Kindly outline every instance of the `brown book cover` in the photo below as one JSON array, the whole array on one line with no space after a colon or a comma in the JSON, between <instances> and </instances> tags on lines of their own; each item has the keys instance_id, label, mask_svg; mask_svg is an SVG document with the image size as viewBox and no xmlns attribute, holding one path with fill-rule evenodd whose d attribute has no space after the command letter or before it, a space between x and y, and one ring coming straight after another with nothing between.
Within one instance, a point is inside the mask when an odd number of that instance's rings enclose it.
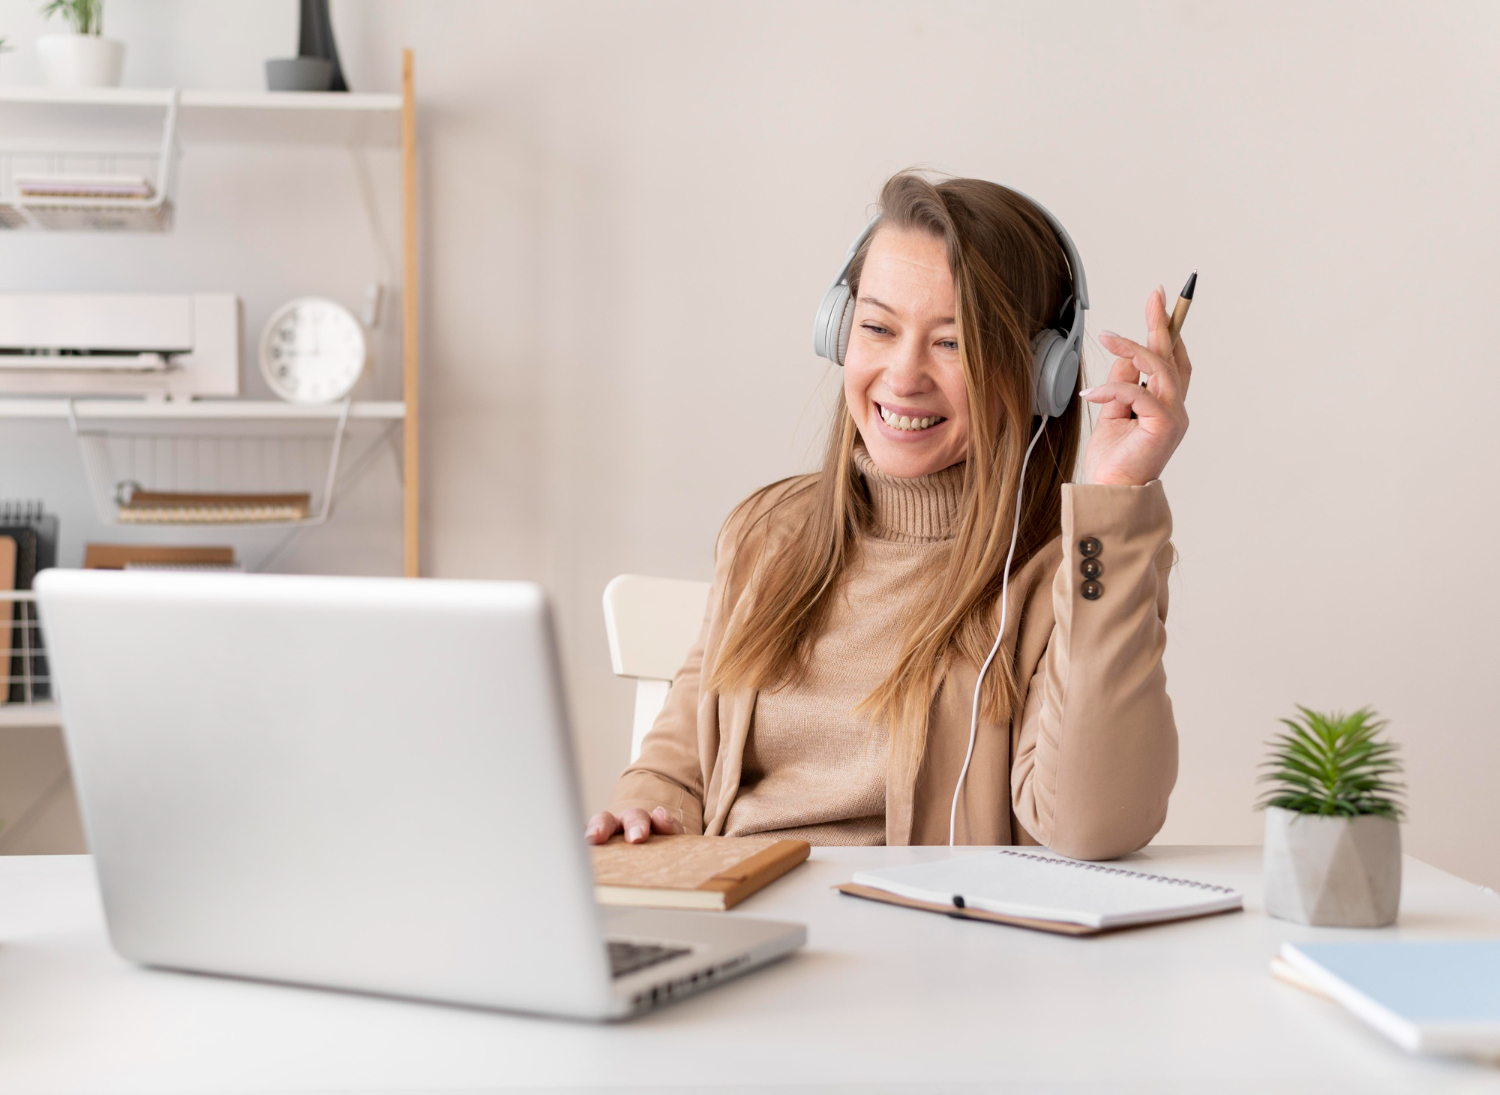
<instances>
[{"instance_id":1,"label":"brown book cover","mask_svg":"<svg viewBox=\"0 0 1500 1095\"><path fill-rule=\"evenodd\" d=\"M9 610L0 612L0 665L7 667L6 685L0 688L0 705L10 701L10 668L12 664L11 654L16 638L17 621L15 615L15 603L9 602ZM18 545L15 536L0 535L0 592L14 592L17 573Z\"/></svg>"},{"instance_id":2,"label":"brown book cover","mask_svg":"<svg viewBox=\"0 0 1500 1095\"><path fill-rule=\"evenodd\" d=\"M938 913L955 918L978 920L1068 935L1091 935L1114 929L1103 929L1067 922L1005 915L974 908L928 902L899 895L883 890L850 882L834 888L847 895L888 903L906 908Z\"/></svg>"},{"instance_id":3,"label":"brown book cover","mask_svg":"<svg viewBox=\"0 0 1500 1095\"><path fill-rule=\"evenodd\" d=\"M606 844L592 847L597 900L606 905L692 909L727 910L809 858L810 846L806 841L761 837L670 836L654 836L643 844L629 844L618 836Z\"/></svg>"},{"instance_id":4,"label":"brown book cover","mask_svg":"<svg viewBox=\"0 0 1500 1095\"><path fill-rule=\"evenodd\" d=\"M1065 935L1082 936L1131 930L1163 923L1176 923L1180 920L1237 911L1239 907L1194 913L1187 916L1158 919L1105 927L1097 927L1065 921L1026 917L992 912L972 907L924 901L872 887L850 882L833 888L847 895L892 904L906 908L936 913L954 918L977 920Z\"/></svg>"},{"instance_id":5,"label":"brown book cover","mask_svg":"<svg viewBox=\"0 0 1500 1095\"><path fill-rule=\"evenodd\" d=\"M229 546L186 546L143 544L112 544L88 543L85 548L84 569L122 569L131 564L183 566L233 566L235 562L234 548Z\"/></svg>"}]
</instances>

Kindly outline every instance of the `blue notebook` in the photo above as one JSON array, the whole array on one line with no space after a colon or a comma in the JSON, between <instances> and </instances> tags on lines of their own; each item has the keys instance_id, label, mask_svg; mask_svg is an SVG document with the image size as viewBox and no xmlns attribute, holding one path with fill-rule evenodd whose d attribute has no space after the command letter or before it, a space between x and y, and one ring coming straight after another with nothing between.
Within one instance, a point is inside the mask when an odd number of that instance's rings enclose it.
<instances>
[{"instance_id":1,"label":"blue notebook","mask_svg":"<svg viewBox=\"0 0 1500 1095\"><path fill-rule=\"evenodd\" d=\"M1318 989L1410 1051L1487 1056L1500 1055L1500 939L1486 940L1389 941L1283 944L1280 957Z\"/></svg>"}]
</instances>

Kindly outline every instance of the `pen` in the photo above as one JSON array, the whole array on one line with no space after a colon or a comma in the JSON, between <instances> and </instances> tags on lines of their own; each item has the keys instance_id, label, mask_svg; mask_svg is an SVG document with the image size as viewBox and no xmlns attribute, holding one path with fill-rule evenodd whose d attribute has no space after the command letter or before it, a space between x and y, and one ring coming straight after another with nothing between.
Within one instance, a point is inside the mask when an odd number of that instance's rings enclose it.
<instances>
[{"instance_id":1,"label":"pen","mask_svg":"<svg viewBox=\"0 0 1500 1095\"><path fill-rule=\"evenodd\" d=\"M1175 349L1184 323L1193 299L1198 271L1194 270L1180 293L1169 321L1168 330L1171 337L1171 347Z\"/></svg>"},{"instance_id":2,"label":"pen","mask_svg":"<svg viewBox=\"0 0 1500 1095\"><path fill-rule=\"evenodd\" d=\"M1191 305L1196 285L1197 273L1195 269L1191 274L1180 293L1169 321L1168 328L1171 339L1169 353L1176 348L1182 328ZM1148 387L1149 377L1143 377L1140 381L1140 387ZM1131 417L1136 418L1135 412L1131 411Z\"/></svg>"}]
</instances>

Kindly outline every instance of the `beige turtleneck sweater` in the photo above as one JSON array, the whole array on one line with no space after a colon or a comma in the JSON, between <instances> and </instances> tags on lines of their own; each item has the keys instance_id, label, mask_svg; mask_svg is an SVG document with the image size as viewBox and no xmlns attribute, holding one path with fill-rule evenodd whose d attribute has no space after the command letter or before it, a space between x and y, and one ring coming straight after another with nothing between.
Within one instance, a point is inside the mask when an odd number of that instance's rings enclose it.
<instances>
[{"instance_id":1,"label":"beige turtleneck sweater","mask_svg":"<svg viewBox=\"0 0 1500 1095\"><path fill-rule=\"evenodd\" d=\"M725 834L735 836L768 832L821 845L877 845L885 843L886 770L889 742L887 731L855 713L855 708L884 680L898 655L903 628L925 587L925 571L952 536L959 509L963 469L961 464L919 479L901 479L881 474L861 445L853 454L873 502L873 523L843 578L824 629L811 649L806 675L793 686L758 693L745 752L739 792L726 820Z\"/></svg>"}]
</instances>

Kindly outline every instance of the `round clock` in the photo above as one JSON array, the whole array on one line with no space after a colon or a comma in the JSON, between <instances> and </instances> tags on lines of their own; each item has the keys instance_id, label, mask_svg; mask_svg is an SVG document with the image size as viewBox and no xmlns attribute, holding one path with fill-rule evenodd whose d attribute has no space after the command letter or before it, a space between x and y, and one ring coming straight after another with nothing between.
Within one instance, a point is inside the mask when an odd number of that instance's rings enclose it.
<instances>
[{"instance_id":1,"label":"round clock","mask_svg":"<svg viewBox=\"0 0 1500 1095\"><path fill-rule=\"evenodd\" d=\"M259 355L261 371L272 390L283 399L298 404L335 402L347 396L361 375L366 364L367 350L363 328L355 315L337 302L323 298L308 297L294 300L282 306L272 316L262 333Z\"/></svg>"}]
</instances>

